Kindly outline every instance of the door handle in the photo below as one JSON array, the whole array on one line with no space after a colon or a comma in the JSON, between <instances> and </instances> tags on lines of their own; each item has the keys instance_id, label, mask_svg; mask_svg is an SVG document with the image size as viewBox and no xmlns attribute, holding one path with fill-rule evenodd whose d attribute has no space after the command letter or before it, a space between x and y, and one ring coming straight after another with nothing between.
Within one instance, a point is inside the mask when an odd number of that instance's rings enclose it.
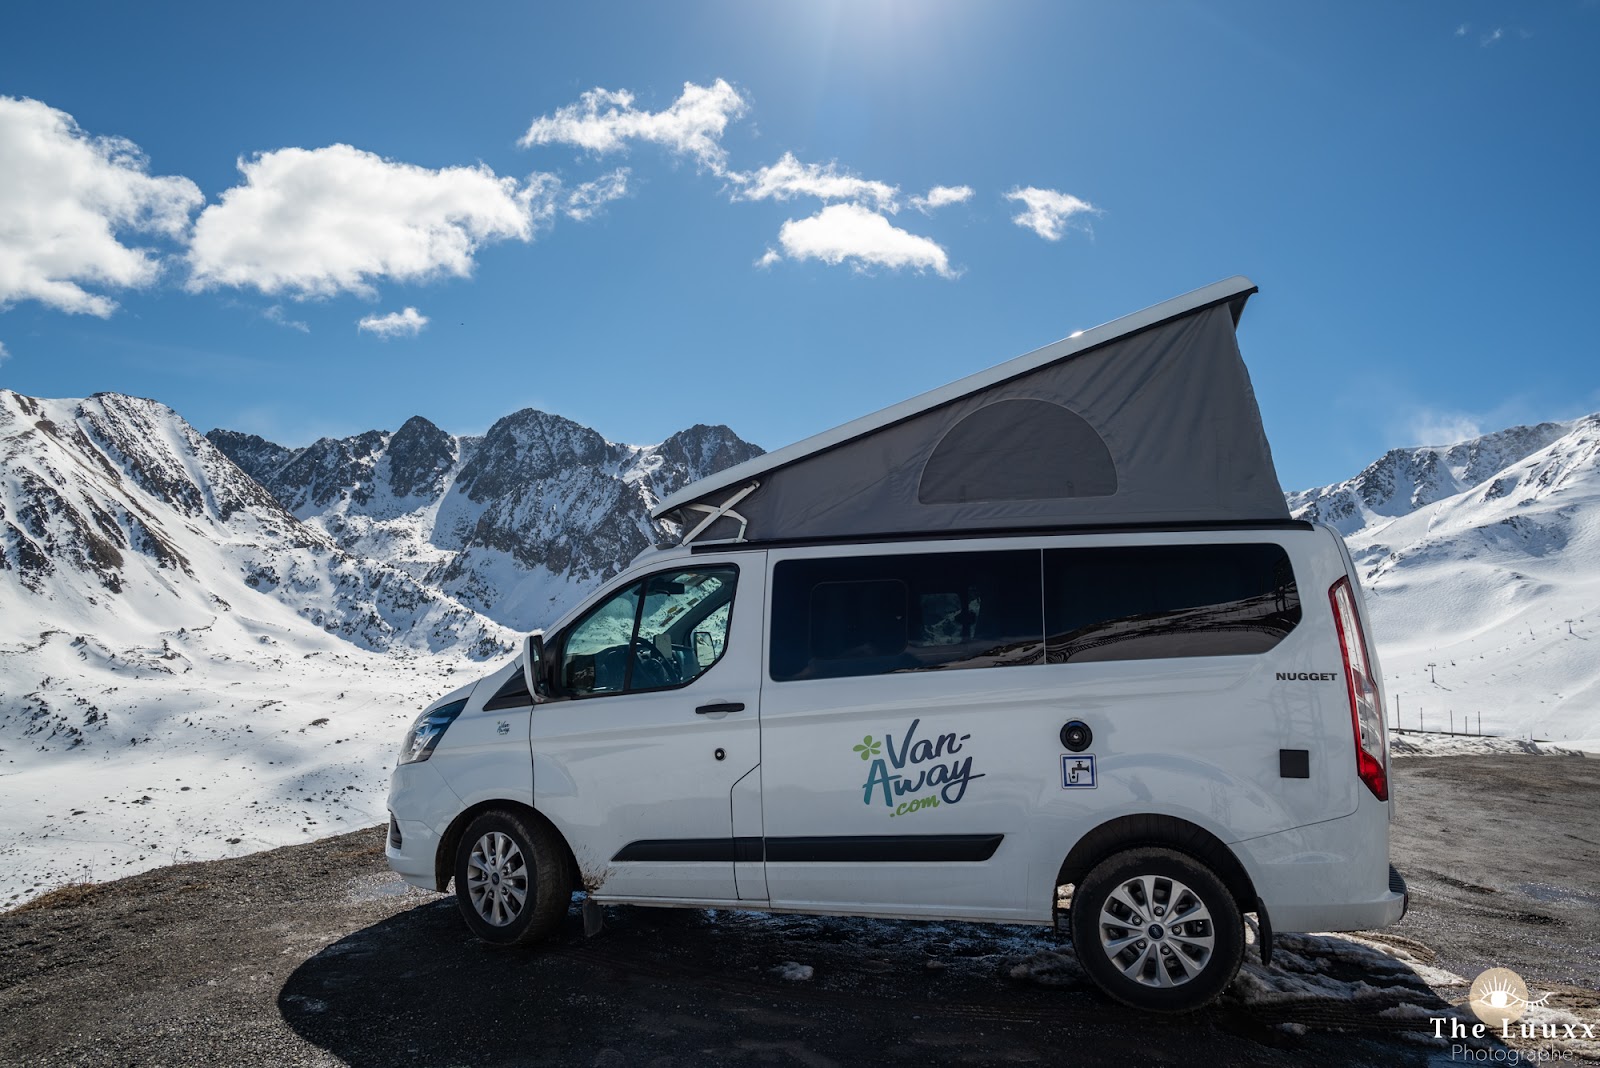
<instances>
[{"instance_id":1,"label":"door handle","mask_svg":"<svg viewBox=\"0 0 1600 1068\"><path fill-rule=\"evenodd\" d=\"M719 702L702 705L695 709L696 713L701 715L724 714L743 711L746 705L741 702Z\"/></svg>"}]
</instances>

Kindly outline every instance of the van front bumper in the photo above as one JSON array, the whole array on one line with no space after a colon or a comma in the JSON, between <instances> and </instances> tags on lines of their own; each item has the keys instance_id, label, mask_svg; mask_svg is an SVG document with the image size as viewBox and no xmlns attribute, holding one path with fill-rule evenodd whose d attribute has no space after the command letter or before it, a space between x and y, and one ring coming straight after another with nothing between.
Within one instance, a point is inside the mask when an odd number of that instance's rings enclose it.
<instances>
[{"instance_id":1,"label":"van front bumper","mask_svg":"<svg viewBox=\"0 0 1600 1068\"><path fill-rule=\"evenodd\" d=\"M397 766L392 775L388 801L390 824L384 852L390 868L409 884L428 890L441 890L451 875L447 869L442 880L438 869L438 848L443 831L461 808L460 800L436 770L425 761Z\"/></svg>"},{"instance_id":2,"label":"van front bumper","mask_svg":"<svg viewBox=\"0 0 1600 1068\"><path fill-rule=\"evenodd\" d=\"M391 811L389 834L385 852L389 867L407 883L429 891L439 890L436 866L439 837L424 822L400 820Z\"/></svg>"}]
</instances>

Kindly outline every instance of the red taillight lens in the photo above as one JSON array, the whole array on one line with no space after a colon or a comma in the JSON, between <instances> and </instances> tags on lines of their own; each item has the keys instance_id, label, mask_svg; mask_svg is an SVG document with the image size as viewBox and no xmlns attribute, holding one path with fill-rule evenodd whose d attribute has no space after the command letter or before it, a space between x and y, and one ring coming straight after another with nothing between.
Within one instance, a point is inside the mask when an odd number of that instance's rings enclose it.
<instances>
[{"instance_id":1,"label":"red taillight lens","mask_svg":"<svg viewBox=\"0 0 1600 1068\"><path fill-rule=\"evenodd\" d=\"M1350 580L1344 576L1330 588L1329 594L1341 648L1351 709L1358 776L1379 801L1388 801L1386 761L1387 753L1385 725L1364 633Z\"/></svg>"}]
</instances>

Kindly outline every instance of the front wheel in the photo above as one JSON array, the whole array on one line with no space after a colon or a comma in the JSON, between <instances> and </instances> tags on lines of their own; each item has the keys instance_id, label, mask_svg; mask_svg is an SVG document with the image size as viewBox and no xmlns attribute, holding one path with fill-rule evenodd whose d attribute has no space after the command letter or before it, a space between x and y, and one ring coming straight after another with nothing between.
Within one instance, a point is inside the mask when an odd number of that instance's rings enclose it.
<instances>
[{"instance_id":1,"label":"front wheel","mask_svg":"<svg viewBox=\"0 0 1600 1068\"><path fill-rule=\"evenodd\" d=\"M483 941L498 945L522 944L547 937L565 916L571 897L571 879L565 854L552 831L540 822L511 811L493 810L475 817L460 837L454 872L457 903L470 929Z\"/></svg>"},{"instance_id":2,"label":"front wheel","mask_svg":"<svg viewBox=\"0 0 1600 1068\"><path fill-rule=\"evenodd\" d=\"M1091 978L1110 996L1132 1007L1159 1012L1184 1012L1199 1008L1219 996L1236 975L1243 956L1243 921L1232 895L1210 869L1183 853L1161 848L1141 848L1119 853L1098 864L1074 891L1071 912L1072 941L1079 961Z\"/></svg>"}]
</instances>

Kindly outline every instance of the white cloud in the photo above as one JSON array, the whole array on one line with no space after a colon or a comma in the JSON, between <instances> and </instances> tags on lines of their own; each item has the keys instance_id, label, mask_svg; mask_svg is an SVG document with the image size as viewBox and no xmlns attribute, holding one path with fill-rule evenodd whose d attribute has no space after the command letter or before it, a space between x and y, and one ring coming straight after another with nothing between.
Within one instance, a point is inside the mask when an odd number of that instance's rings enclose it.
<instances>
[{"instance_id":1,"label":"white cloud","mask_svg":"<svg viewBox=\"0 0 1600 1068\"><path fill-rule=\"evenodd\" d=\"M1054 190L1029 187L1014 189L1005 194L1005 199L1022 203L1025 210L1013 217L1013 223L1031 230L1046 240L1055 241L1060 239L1075 216L1099 213L1099 209L1077 197Z\"/></svg>"},{"instance_id":2,"label":"white cloud","mask_svg":"<svg viewBox=\"0 0 1600 1068\"><path fill-rule=\"evenodd\" d=\"M731 173L727 176L738 186L733 198L753 201L768 199L786 201L802 195L820 199L869 203L878 209L892 213L898 210L899 187L879 181L865 179L841 170L835 161L825 165L801 163L792 153L786 152L776 163L747 174Z\"/></svg>"},{"instance_id":3,"label":"white cloud","mask_svg":"<svg viewBox=\"0 0 1600 1068\"><path fill-rule=\"evenodd\" d=\"M909 203L912 207L925 214L930 214L933 210L953 204L963 203L973 197L974 191L970 186L963 185L959 186L933 186L926 195L910 197Z\"/></svg>"},{"instance_id":4,"label":"white cloud","mask_svg":"<svg viewBox=\"0 0 1600 1068\"><path fill-rule=\"evenodd\" d=\"M895 227L882 215L857 203L829 205L807 219L786 221L780 229L779 242L784 254L794 260L817 259L834 266L851 259L857 268L882 267L893 269L931 270L947 278L955 277L944 249L932 240ZM776 259L777 251L770 248L757 264L769 267Z\"/></svg>"},{"instance_id":5,"label":"white cloud","mask_svg":"<svg viewBox=\"0 0 1600 1068\"><path fill-rule=\"evenodd\" d=\"M726 81L720 78L708 87L686 82L680 97L664 110L655 113L635 108L633 93L596 88L582 94L579 102L535 119L519 142L524 147L557 143L569 144L600 154L622 150L630 140L659 144L678 154L692 156L700 165L720 174L727 155L719 142L729 122L742 116L749 109L746 100Z\"/></svg>"},{"instance_id":6,"label":"white cloud","mask_svg":"<svg viewBox=\"0 0 1600 1068\"><path fill-rule=\"evenodd\" d=\"M565 213L575 220L583 221L592 217L603 205L626 195L628 190L627 184L630 173L629 168L620 168L597 179L580 184L565 199Z\"/></svg>"},{"instance_id":7,"label":"white cloud","mask_svg":"<svg viewBox=\"0 0 1600 1068\"><path fill-rule=\"evenodd\" d=\"M1464 23L1459 25L1455 31L1455 36L1460 37L1464 37L1467 33L1469 28L1469 24Z\"/></svg>"},{"instance_id":8,"label":"white cloud","mask_svg":"<svg viewBox=\"0 0 1600 1068\"><path fill-rule=\"evenodd\" d=\"M285 148L237 162L245 180L203 211L196 222L188 256L191 272L188 288L243 287L301 298L329 296L346 291L370 295L374 280L421 281L444 275L469 276L479 246L500 239L531 240L537 223L551 218L557 179L537 173L521 184L482 165L435 170L391 160L341 143L318 149Z\"/></svg>"},{"instance_id":9,"label":"white cloud","mask_svg":"<svg viewBox=\"0 0 1600 1068\"><path fill-rule=\"evenodd\" d=\"M1483 35L1480 39L1481 46L1488 47L1498 43L1504 36L1503 28L1498 27L1489 33Z\"/></svg>"},{"instance_id":10,"label":"white cloud","mask_svg":"<svg viewBox=\"0 0 1600 1068\"><path fill-rule=\"evenodd\" d=\"M1482 421L1477 417L1461 412L1421 409L1411 414L1407 429L1408 441L1420 446L1453 444L1483 436Z\"/></svg>"},{"instance_id":11,"label":"white cloud","mask_svg":"<svg viewBox=\"0 0 1600 1068\"><path fill-rule=\"evenodd\" d=\"M264 309L261 314L263 318L278 325L293 329L305 333L309 333L309 326L306 322L288 318L281 305L274 304Z\"/></svg>"},{"instance_id":12,"label":"white cloud","mask_svg":"<svg viewBox=\"0 0 1600 1068\"><path fill-rule=\"evenodd\" d=\"M0 96L0 309L20 300L36 300L65 312L107 316L117 307L113 299L89 289L146 286L157 279L162 267L156 251L122 244L118 233L148 233L181 240L188 227L190 213L205 199L189 178L150 176L146 159L135 144L119 137L91 137L66 113L34 100Z\"/></svg>"},{"instance_id":13,"label":"white cloud","mask_svg":"<svg viewBox=\"0 0 1600 1068\"><path fill-rule=\"evenodd\" d=\"M428 317L420 314L416 308L408 306L400 312L393 312L380 316L367 316L357 322L358 331L369 332L385 340L405 336L416 336L430 321Z\"/></svg>"},{"instance_id":14,"label":"white cloud","mask_svg":"<svg viewBox=\"0 0 1600 1068\"><path fill-rule=\"evenodd\" d=\"M10 356L10 354L3 342L0 342L0 364L4 364Z\"/></svg>"}]
</instances>

